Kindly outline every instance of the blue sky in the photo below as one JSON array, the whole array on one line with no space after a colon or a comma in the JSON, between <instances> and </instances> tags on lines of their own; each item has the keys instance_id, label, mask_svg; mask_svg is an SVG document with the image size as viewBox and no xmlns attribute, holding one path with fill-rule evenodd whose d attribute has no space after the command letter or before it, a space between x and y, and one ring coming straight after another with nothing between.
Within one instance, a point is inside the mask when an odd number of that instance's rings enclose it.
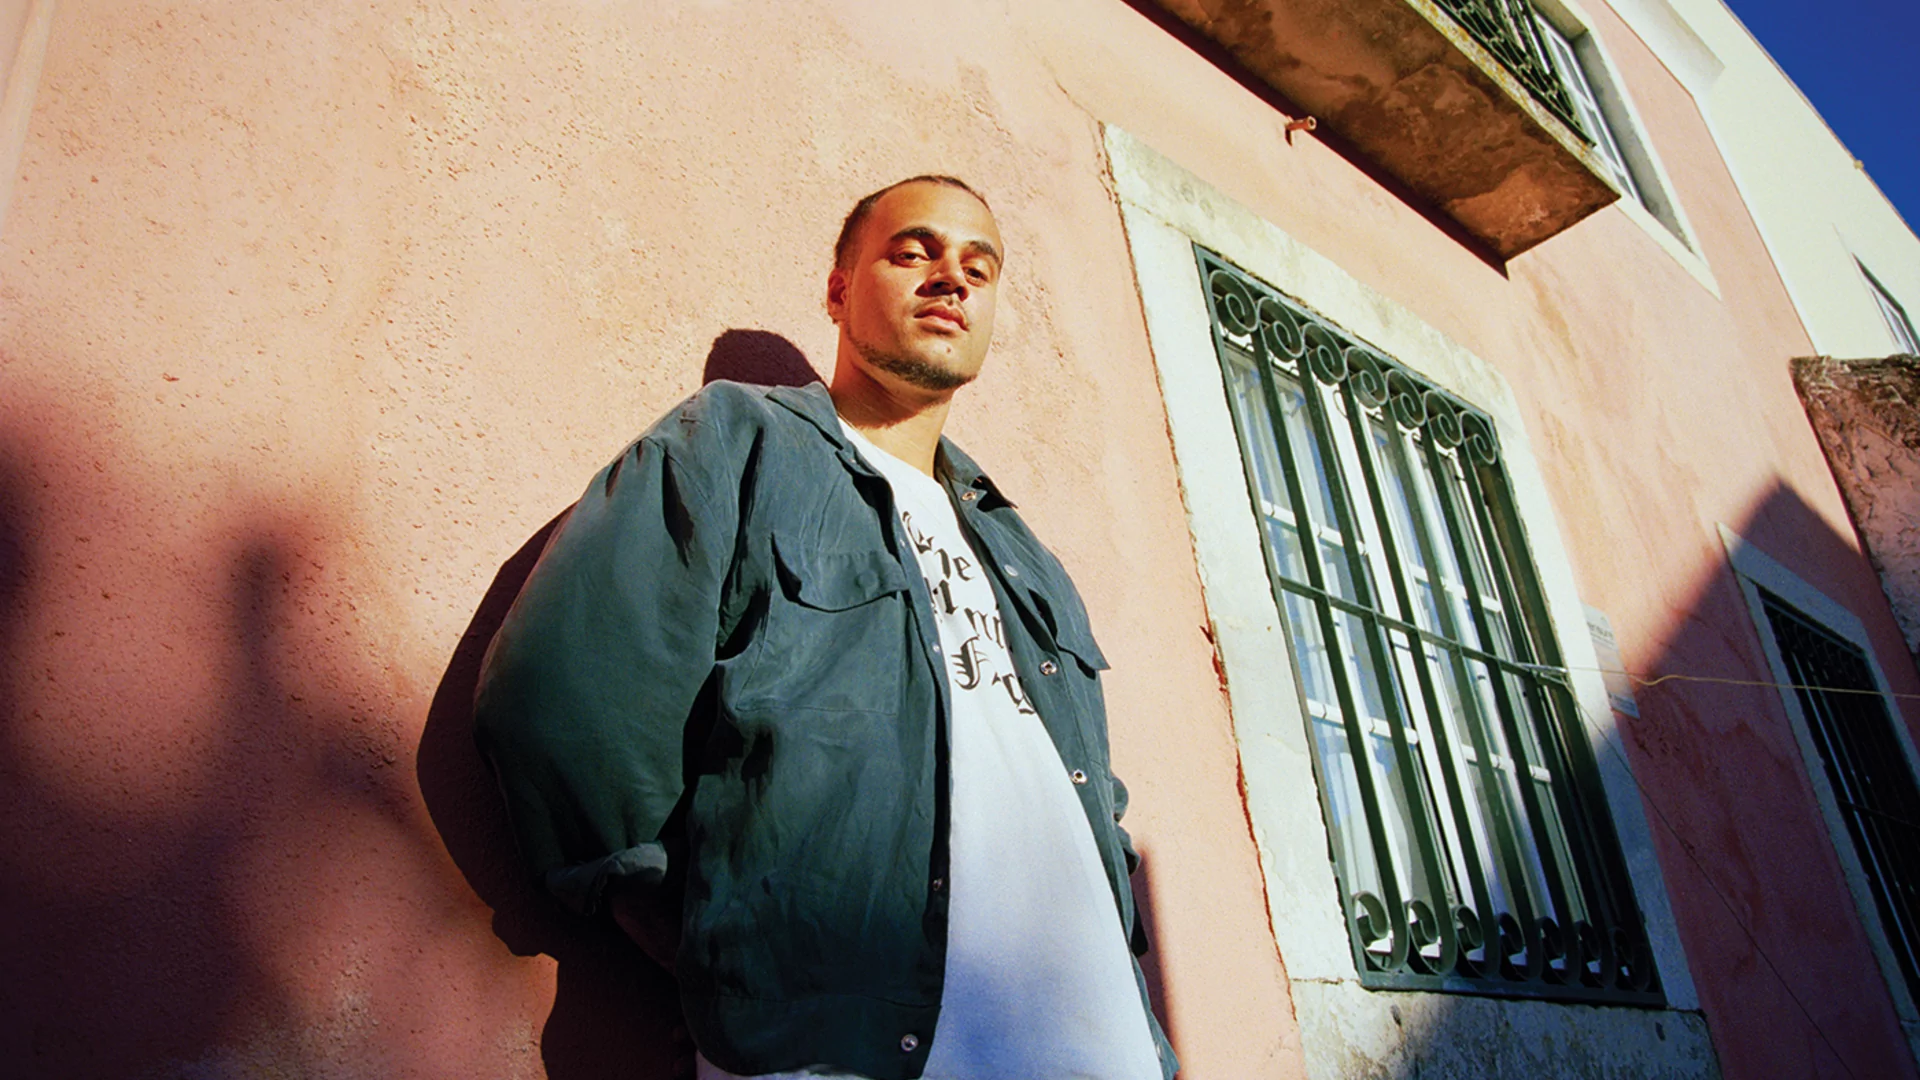
<instances>
[{"instance_id":1,"label":"blue sky","mask_svg":"<svg viewBox=\"0 0 1920 1080\"><path fill-rule=\"evenodd\" d=\"M1813 104L1915 231L1920 233L1920 0L1726 0L1729 6Z\"/></svg>"}]
</instances>

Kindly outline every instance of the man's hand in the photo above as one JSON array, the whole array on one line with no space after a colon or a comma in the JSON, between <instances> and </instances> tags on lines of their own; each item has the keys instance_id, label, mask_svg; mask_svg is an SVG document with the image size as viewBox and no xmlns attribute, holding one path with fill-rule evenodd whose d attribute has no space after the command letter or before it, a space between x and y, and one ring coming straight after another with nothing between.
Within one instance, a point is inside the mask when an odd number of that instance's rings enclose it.
<instances>
[{"instance_id":1,"label":"man's hand","mask_svg":"<svg viewBox=\"0 0 1920 1080\"><path fill-rule=\"evenodd\" d=\"M639 885L624 885L609 889L604 899L616 924L656 964L671 975L674 971L674 961L681 935L678 905L669 903L658 888Z\"/></svg>"}]
</instances>

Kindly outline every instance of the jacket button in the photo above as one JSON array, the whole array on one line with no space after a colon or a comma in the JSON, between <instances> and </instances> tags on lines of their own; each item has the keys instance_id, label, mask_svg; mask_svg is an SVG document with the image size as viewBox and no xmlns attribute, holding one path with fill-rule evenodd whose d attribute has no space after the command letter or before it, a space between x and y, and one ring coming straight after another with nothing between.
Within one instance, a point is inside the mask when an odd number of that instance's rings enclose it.
<instances>
[{"instance_id":1,"label":"jacket button","mask_svg":"<svg viewBox=\"0 0 1920 1080\"><path fill-rule=\"evenodd\" d=\"M919 1047L919 1040L915 1034L909 1033L902 1036L899 1044L903 1052L908 1053L914 1052Z\"/></svg>"},{"instance_id":2,"label":"jacket button","mask_svg":"<svg viewBox=\"0 0 1920 1080\"><path fill-rule=\"evenodd\" d=\"M1087 783L1088 777L1084 771L1079 769L1074 769L1070 774L1071 781L1076 785L1083 785Z\"/></svg>"},{"instance_id":3,"label":"jacket button","mask_svg":"<svg viewBox=\"0 0 1920 1080\"><path fill-rule=\"evenodd\" d=\"M930 885L930 889L934 892L939 892L943 890L944 886L944 879L936 877L931 880Z\"/></svg>"},{"instance_id":4,"label":"jacket button","mask_svg":"<svg viewBox=\"0 0 1920 1080\"><path fill-rule=\"evenodd\" d=\"M1053 661L1049 660L1043 662L1040 666L1040 670L1043 675L1050 676L1056 674L1059 670L1057 665Z\"/></svg>"},{"instance_id":5,"label":"jacket button","mask_svg":"<svg viewBox=\"0 0 1920 1080\"><path fill-rule=\"evenodd\" d=\"M961 493L961 500L964 502L971 502L976 500L978 496L978 492L971 490Z\"/></svg>"}]
</instances>

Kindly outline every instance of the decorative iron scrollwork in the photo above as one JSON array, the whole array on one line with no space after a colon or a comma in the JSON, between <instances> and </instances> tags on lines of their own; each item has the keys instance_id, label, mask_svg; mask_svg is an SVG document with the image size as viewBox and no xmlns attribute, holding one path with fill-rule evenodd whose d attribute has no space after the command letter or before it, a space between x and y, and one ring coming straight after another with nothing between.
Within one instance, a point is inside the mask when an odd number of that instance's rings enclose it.
<instances>
[{"instance_id":1,"label":"decorative iron scrollwork","mask_svg":"<svg viewBox=\"0 0 1920 1080\"><path fill-rule=\"evenodd\" d=\"M1495 465L1501 460L1496 433L1484 417L1405 368L1281 296L1251 287L1248 279L1225 268L1215 268L1207 277L1220 327L1250 349L1257 338L1269 362L1286 371L1310 374L1323 385L1343 387L1364 409L1388 416L1403 429L1422 431L1444 450L1464 449L1465 454L1481 465Z\"/></svg>"},{"instance_id":2,"label":"decorative iron scrollwork","mask_svg":"<svg viewBox=\"0 0 1920 1080\"><path fill-rule=\"evenodd\" d=\"M1392 970L1398 966L1392 959L1396 944L1385 904L1372 893L1361 891L1352 895L1352 915L1355 932L1370 965L1377 970Z\"/></svg>"}]
</instances>

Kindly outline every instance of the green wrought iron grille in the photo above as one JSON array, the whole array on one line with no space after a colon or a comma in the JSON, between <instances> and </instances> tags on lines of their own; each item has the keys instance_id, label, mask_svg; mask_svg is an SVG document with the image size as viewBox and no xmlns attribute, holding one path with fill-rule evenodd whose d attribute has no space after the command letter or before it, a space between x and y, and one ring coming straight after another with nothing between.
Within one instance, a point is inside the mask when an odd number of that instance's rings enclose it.
<instances>
[{"instance_id":1,"label":"green wrought iron grille","mask_svg":"<svg viewBox=\"0 0 1920 1080\"><path fill-rule=\"evenodd\" d=\"M1654 1005L1665 1003L1644 929L1517 519L1493 423L1485 416L1206 250L1196 249L1253 507L1261 526L1271 585L1286 628L1357 971L1366 986Z\"/></svg>"},{"instance_id":2,"label":"green wrought iron grille","mask_svg":"<svg viewBox=\"0 0 1920 1080\"><path fill-rule=\"evenodd\" d=\"M1572 98L1549 58L1530 0L1439 0L1439 6L1495 57L1543 105L1585 141L1592 142L1576 112Z\"/></svg>"}]
</instances>

